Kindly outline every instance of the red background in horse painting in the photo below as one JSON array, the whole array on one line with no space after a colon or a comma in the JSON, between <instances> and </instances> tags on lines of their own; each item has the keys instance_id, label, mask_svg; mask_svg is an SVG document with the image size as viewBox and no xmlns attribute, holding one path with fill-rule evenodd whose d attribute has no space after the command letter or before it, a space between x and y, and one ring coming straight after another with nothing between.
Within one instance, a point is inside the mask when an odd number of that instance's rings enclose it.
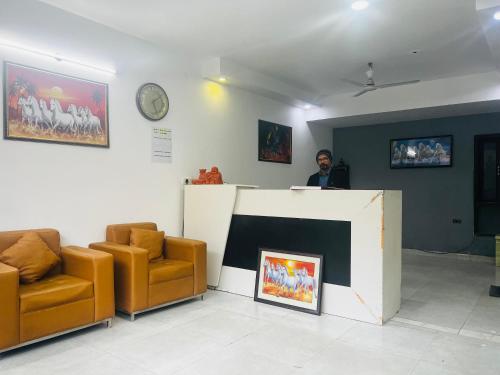
<instances>
[{"instance_id":1,"label":"red background in horse painting","mask_svg":"<svg viewBox=\"0 0 500 375\"><path fill-rule=\"evenodd\" d=\"M59 100L65 113L69 104L75 104L77 107L82 106L88 106L94 115L100 118L102 126L107 126L107 118L106 114L107 104L107 98L106 85L52 73L18 65L8 64L7 77L8 87L10 87L19 76L31 84L36 88L35 95L38 101L43 98L50 107L50 100L53 96L49 95L53 87L58 87L62 89L62 96L54 98ZM18 96L9 98L9 106L17 108L17 104ZM97 91L100 95L101 100L98 104L92 99ZM27 93L22 96L28 97Z\"/></svg>"}]
</instances>

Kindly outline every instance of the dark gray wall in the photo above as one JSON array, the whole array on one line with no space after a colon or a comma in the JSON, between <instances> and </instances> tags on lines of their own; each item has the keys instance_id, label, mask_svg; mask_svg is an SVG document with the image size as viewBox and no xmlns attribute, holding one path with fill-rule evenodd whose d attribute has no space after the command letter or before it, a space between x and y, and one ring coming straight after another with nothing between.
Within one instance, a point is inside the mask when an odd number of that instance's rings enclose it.
<instances>
[{"instance_id":1,"label":"dark gray wall","mask_svg":"<svg viewBox=\"0 0 500 375\"><path fill-rule=\"evenodd\" d=\"M486 114L357 127L333 129L333 152L336 163L342 157L351 167L351 189L394 189L403 191L403 248L457 252L465 250L491 256L490 249L482 249L474 244L473 226L474 222L474 135L483 134L500 133L500 113ZM453 134L453 167L446 168L389 169L389 139L441 135ZM452 224L452 218L462 219L462 224Z\"/></svg>"}]
</instances>

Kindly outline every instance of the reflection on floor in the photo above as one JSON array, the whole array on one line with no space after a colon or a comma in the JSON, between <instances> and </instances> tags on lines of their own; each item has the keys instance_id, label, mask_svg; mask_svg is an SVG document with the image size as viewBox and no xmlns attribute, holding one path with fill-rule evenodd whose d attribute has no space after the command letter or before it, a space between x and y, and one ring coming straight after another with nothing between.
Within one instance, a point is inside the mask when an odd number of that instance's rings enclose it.
<instances>
[{"instance_id":1,"label":"reflection on floor","mask_svg":"<svg viewBox=\"0 0 500 375\"><path fill-rule=\"evenodd\" d=\"M382 374L386 375L399 374L415 375L500 374L500 300L487 297L487 291L495 272L493 264L462 260L448 256L425 256L405 251L403 261L403 303L399 315L383 327L376 326L328 315L316 316L256 303L252 299L220 292L209 292L204 301L194 301L138 316L134 323L118 316L112 329L96 327L5 354L0 361L1 375L18 374L92 374L219 374Z\"/></svg>"}]
</instances>

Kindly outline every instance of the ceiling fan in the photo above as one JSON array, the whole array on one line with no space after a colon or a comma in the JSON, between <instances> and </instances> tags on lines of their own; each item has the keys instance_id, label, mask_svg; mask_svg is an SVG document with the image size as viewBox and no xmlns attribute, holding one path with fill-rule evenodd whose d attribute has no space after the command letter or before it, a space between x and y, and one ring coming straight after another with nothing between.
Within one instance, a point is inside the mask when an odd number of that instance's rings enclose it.
<instances>
[{"instance_id":1,"label":"ceiling fan","mask_svg":"<svg viewBox=\"0 0 500 375\"><path fill-rule=\"evenodd\" d=\"M374 79L373 80L374 72L373 64L371 61L368 65L369 69L366 71L367 79L366 83L363 83L347 79L343 79L343 80L359 87L364 88L353 96L358 97L366 93L379 89L397 86L412 84L420 82L420 80L416 80L399 82L376 85Z\"/></svg>"}]
</instances>

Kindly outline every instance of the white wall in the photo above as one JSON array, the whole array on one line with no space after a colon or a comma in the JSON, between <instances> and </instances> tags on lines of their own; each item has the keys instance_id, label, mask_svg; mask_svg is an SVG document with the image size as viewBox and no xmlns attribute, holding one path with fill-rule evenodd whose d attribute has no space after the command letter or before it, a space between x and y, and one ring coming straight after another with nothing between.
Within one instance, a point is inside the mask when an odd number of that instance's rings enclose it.
<instances>
[{"instance_id":1,"label":"white wall","mask_svg":"<svg viewBox=\"0 0 500 375\"><path fill-rule=\"evenodd\" d=\"M308 175L315 171L314 155L318 148L331 147L331 130L307 126L304 111L247 92L218 85L201 79L198 63L172 51L162 51L144 42L43 4L30 0L10 0L2 2L0 17L0 36L12 38L43 48L50 48L87 60L115 65L119 74L111 77L25 53L0 47L0 59L98 81L109 83L110 149L41 143L0 140L0 230L52 227L60 230L64 244L86 245L90 242L103 239L105 226L110 223L151 220L173 236L182 232L182 181L185 176L195 177L199 167L219 166L225 180L231 183L257 184L264 188L285 188L293 184L305 184ZM150 123L136 109L135 96L138 86L149 81L157 82L165 88L170 99L170 111L165 119L156 124L173 129L173 164L151 163ZM293 165L257 162L257 119L261 119L293 126Z\"/></svg>"}]
</instances>

